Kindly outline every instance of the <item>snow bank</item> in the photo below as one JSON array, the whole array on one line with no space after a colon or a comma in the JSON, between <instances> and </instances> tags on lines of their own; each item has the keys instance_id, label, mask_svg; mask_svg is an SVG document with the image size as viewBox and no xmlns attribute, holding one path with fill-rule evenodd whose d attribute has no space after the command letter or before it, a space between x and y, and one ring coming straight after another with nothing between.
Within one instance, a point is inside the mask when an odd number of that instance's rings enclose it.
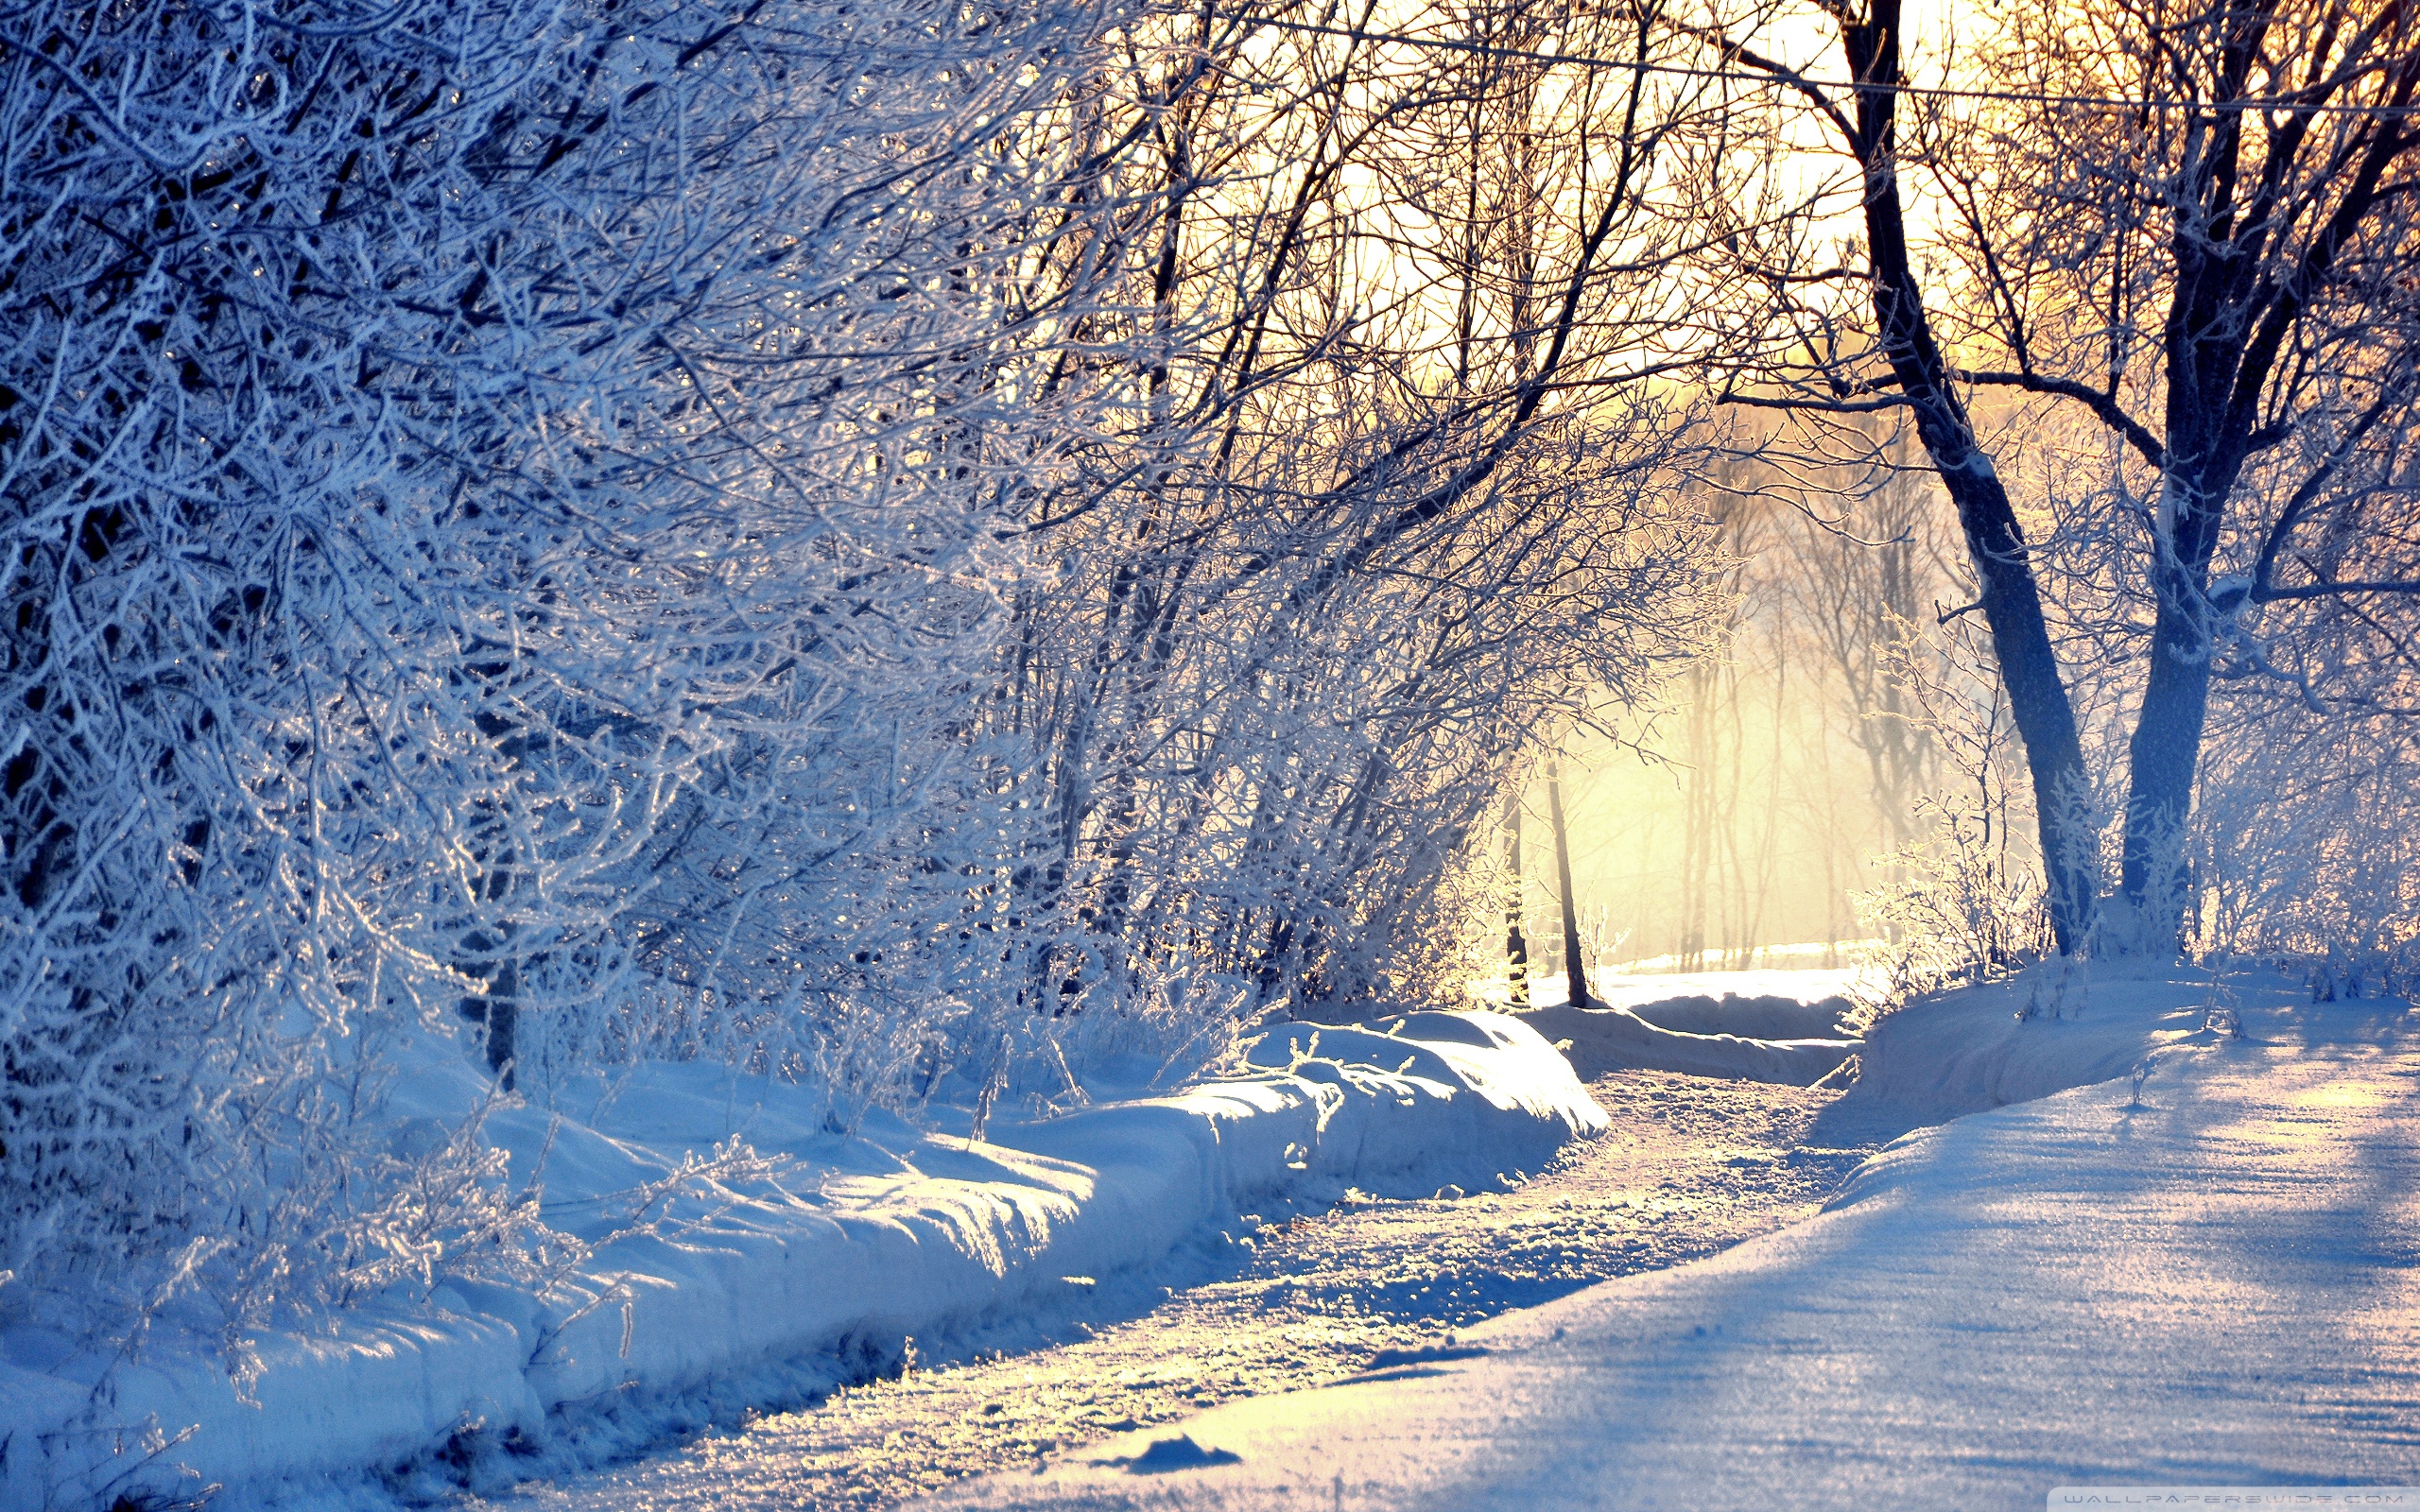
<instances>
[{"instance_id":1,"label":"snow bank","mask_svg":"<svg viewBox=\"0 0 2420 1512\"><path fill-rule=\"evenodd\" d=\"M1593 985L1601 995L1583 1008L1552 999L1548 984L1530 984L1539 1001L1517 1015L1562 1047L1583 1080L1621 1070L1659 1070L1703 1076L1809 1085L1830 1074L1860 1047L1854 1034L1840 1025L1851 1004L1840 994L1855 972L1836 970L1767 970L1751 971L1609 976Z\"/></svg>"},{"instance_id":2,"label":"snow bank","mask_svg":"<svg viewBox=\"0 0 2420 1512\"><path fill-rule=\"evenodd\" d=\"M2096 982L2083 1020L2031 1018L1982 1048L1955 1047L1951 1023L1986 1028L1993 996L1945 1001L1887 1037L1885 1091L1904 1108L1921 1091L1924 1047L1944 1053L1936 1106L2087 1074L2134 1036L2132 1066L2156 1048L2148 1080L2109 1079L1911 1134L1868 1163L1819 1218L1695 1264L1614 1282L1491 1323L1426 1354L1400 1353L1349 1384L1223 1406L1184 1423L1115 1439L1047 1470L969 1483L933 1504L999 1508L1381 1508L1951 1507L2034 1512L2058 1485L2410 1485L2420 1463L2420 1016L2366 1005L2311 1006L2273 980L2231 988L2251 1039L2169 1035L2206 981ZM1193 1466L1150 1474L1150 1444L1184 1432L1198 1448Z\"/></svg>"},{"instance_id":3,"label":"snow bank","mask_svg":"<svg viewBox=\"0 0 2420 1512\"><path fill-rule=\"evenodd\" d=\"M1808 1086L1831 1073L1860 1047L1856 1040L1830 1038L1760 1039L1731 1033L1678 1031L1650 1020L1664 1005L1629 1008L1580 1008L1558 1005L1530 1010L1520 1017L1549 1040L1564 1045L1575 1074L1586 1080L1619 1070L1659 1070L1705 1076ZM1718 1022L1724 1004L1711 999L1685 999L1670 1005L1673 1019L1681 1022ZM1831 1018L1824 1008L1806 1009L1789 1000L1756 999L1749 1002L1771 1005L1764 1022L1780 1022L1788 1010Z\"/></svg>"},{"instance_id":4,"label":"snow bank","mask_svg":"<svg viewBox=\"0 0 2420 1512\"><path fill-rule=\"evenodd\" d=\"M1845 997L1875 981L1872 971L1853 967L1787 967L1763 965L1744 970L1683 972L1656 971L1611 971L1591 972L1590 985L1596 1000L1610 1005L1636 1008L1663 1001L1690 996L1720 997L1737 995L1745 998L1773 997L1805 1004ZM1532 984L1533 992L1548 983Z\"/></svg>"},{"instance_id":5,"label":"snow bank","mask_svg":"<svg viewBox=\"0 0 2420 1512\"><path fill-rule=\"evenodd\" d=\"M1486 1012L1424 1013L1395 1016L1369 1025L1337 1027L1299 1022L1275 1025L1247 1053L1251 1064L1301 1075L1361 1074L1352 1068L1370 1067L1437 1088L1468 1090L1441 1108L1377 1099L1357 1139L1352 1165L1370 1181L1408 1180L1432 1191L1449 1164L1468 1172L1475 1153L1490 1150L1493 1168L1478 1175L1536 1171L1571 1135L1600 1132L1608 1121L1579 1082L1569 1062L1530 1024L1511 1016Z\"/></svg>"},{"instance_id":6,"label":"snow bank","mask_svg":"<svg viewBox=\"0 0 2420 1512\"><path fill-rule=\"evenodd\" d=\"M2212 1009L2250 1013L2288 1009L2309 995L2297 985L2263 971L2221 981L2203 971L2181 968L2054 962L2009 978L1922 1000L1876 1022L1858 1050L1858 1078L1848 1093L1824 1111L1823 1129L1880 1137L2117 1077L2195 1040Z\"/></svg>"},{"instance_id":7,"label":"snow bank","mask_svg":"<svg viewBox=\"0 0 2420 1512\"><path fill-rule=\"evenodd\" d=\"M325 1335L264 1337L256 1405L246 1403L206 1352L155 1348L145 1363L112 1365L25 1325L0 1332L0 1506L11 1509L87 1505L112 1478L166 1485L177 1463L229 1488L213 1506L239 1506L431 1453L462 1429L536 1444L564 1417L624 1393L678 1391L764 1361L967 1323L1083 1276L1149 1263L1209 1223L1287 1189L1455 1180L1469 1185L1542 1164L1561 1143L1606 1122L1560 1056L1517 1020L1478 1013L1414 1015L1358 1029L1283 1024L1251 1053L1256 1073L1163 1098L1116 1104L1003 1129L984 1144L895 1128L846 1143L820 1132L820 1099L705 1067L657 1067L576 1121L525 1107L497 1113L488 1126L525 1180L544 1159L546 1221L596 1240L631 1221L618 1207L692 1151L735 1135L793 1165L711 1189L712 1205L678 1234L622 1238L547 1300L500 1287L451 1287L362 1310ZM452 1060L424 1067L398 1091L398 1105L438 1118L478 1095L478 1078ZM146 1425L192 1435L147 1465Z\"/></svg>"},{"instance_id":8,"label":"snow bank","mask_svg":"<svg viewBox=\"0 0 2420 1512\"><path fill-rule=\"evenodd\" d=\"M1858 1039L1857 1033L1842 1026L1841 1021L1852 1009L1848 1000L1836 996L1805 1000L1789 996L1769 995L1741 996L1727 992L1718 996L1703 994L1676 996L1625 1005L1634 1015L1668 1032L1701 1035L1730 1035L1767 1040L1842 1040Z\"/></svg>"}]
</instances>

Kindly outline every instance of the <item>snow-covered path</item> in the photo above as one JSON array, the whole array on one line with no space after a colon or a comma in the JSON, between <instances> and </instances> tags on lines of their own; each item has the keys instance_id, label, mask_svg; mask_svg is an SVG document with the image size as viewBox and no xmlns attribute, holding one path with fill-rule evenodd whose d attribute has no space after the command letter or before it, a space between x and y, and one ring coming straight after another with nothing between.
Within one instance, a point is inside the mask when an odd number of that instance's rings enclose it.
<instances>
[{"instance_id":1,"label":"snow-covered path","mask_svg":"<svg viewBox=\"0 0 2420 1512\"><path fill-rule=\"evenodd\" d=\"M2420 1482L2420 1033L2396 1005L2307 1006L2280 989L2245 1002L2249 1043L2201 1033L2169 1039L2139 1086L2124 1076L1926 1128L1889 1147L1815 1219L1689 1267L1605 1285L1469 1332L1458 1349L1335 1387L1224 1406L1171 1430L1138 1433L1032 1474L994 1476L942 1495L942 1505L1027 1509L1634 1509L1726 1507L2037 1509L2058 1486L2413 1485ZM2154 981L2100 988L2083 1025L2041 1020L2015 1038L2049 1049L2144 1019L2191 985ZM1971 1038L2023 999L2021 983L1936 1010Z\"/></svg>"},{"instance_id":2,"label":"snow-covered path","mask_svg":"<svg viewBox=\"0 0 2420 1512\"><path fill-rule=\"evenodd\" d=\"M1073 1286L1060 1317L957 1346L987 1356L848 1391L808 1411L769 1416L653 1462L560 1485L532 1485L492 1504L508 1508L877 1507L973 1473L1046 1462L1121 1431L1166 1421L1219 1402L1331 1383L1365 1368L1384 1351L1436 1347L1455 1330L1616 1277L1667 1268L1803 1218L1868 1151L1805 1147L1807 1127L1833 1093L1634 1071L1600 1078L1590 1091L1613 1119L1609 1133L1574 1148L1557 1166L1512 1190L1438 1201L1349 1201L1330 1213L1260 1214L1261 1222L1150 1277Z\"/></svg>"}]
</instances>

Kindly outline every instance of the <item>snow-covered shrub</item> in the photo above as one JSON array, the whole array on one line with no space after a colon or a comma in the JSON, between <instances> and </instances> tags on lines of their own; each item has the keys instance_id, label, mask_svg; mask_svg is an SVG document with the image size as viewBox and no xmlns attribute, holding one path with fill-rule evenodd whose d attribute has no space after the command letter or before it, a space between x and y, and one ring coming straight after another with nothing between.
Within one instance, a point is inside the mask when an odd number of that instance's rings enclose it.
<instances>
[{"instance_id":1,"label":"snow-covered shrub","mask_svg":"<svg viewBox=\"0 0 2420 1512\"><path fill-rule=\"evenodd\" d=\"M1340 1002L1451 990L1443 965L1467 917L1466 853L1493 844L1501 782L1613 685L1645 686L1694 634L1711 596L1699 563L1673 554L1693 527L1674 511L1657 441L1670 419L1647 404L1615 421L1535 437L1521 468L1357 572L1335 574L1319 542L1355 526L1294 518L1288 496L1215 517L1193 534L1161 639L1133 645L1114 630L1121 576L1170 570L1107 547L1078 557L1020 644L1021 701L1049 722L1035 806L1049 818L1016 904L1036 959L1029 994L1046 1007L1150 972L1165 958L1253 980L1261 1001ZM1115 660L1098 665L1107 618Z\"/></svg>"},{"instance_id":2,"label":"snow-covered shrub","mask_svg":"<svg viewBox=\"0 0 2420 1512\"><path fill-rule=\"evenodd\" d=\"M1218 971L1216 964L1174 954L1138 959L1125 982L1097 986L1088 999L1056 1013L1021 1014L1008 1025L1017 1070L1013 1089L1047 1104L1089 1100L1082 1082L1098 1077L1115 1088L1167 1089L1183 1085L1219 1066L1233 1063L1243 1037L1265 1007L1255 980Z\"/></svg>"},{"instance_id":3,"label":"snow-covered shrub","mask_svg":"<svg viewBox=\"0 0 2420 1512\"><path fill-rule=\"evenodd\" d=\"M2055 950L2039 870L2013 860L2005 844L1997 842L1991 818L1970 807L1930 795L1919 802L1919 815L1931 822L1929 834L1884 858L1889 875L1879 885L1856 896L1860 919L1874 938L1860 953L1881 980L1881 1001L1893 1007L1927 990L2012 972Z\"/></svg>"},{"instance_id":4,"label":"snow-covered shrub","mask_svg":"<svg viewBox=\"0 0 2420 1512\"><path fill-rule=\"evenodd\" d=\"M1056 437L1085 423L1086 384L1045 389L1019 364L1089 307L1080 276L1040 288L1017 265L1040 227L1076 235L1082 215L1050 204L1069 139L1055 112L1088 35L1083 16L939 2L514 6L488 0L152 0L103 7L49 0L0 19L0 527L6 527L6 908L0 921L0 1264L18 1287L93 1297L110 1326L196 1286L239 1324L337 1306L364 1287L515 1253L528 1215L466 1125L415 1155L377 1096L391 1048L475 1016L507 1074L520 1023L544 1013L608 1010L644 976L795 1005L851 982L861 898L931 920L966 914L981 778L949 731L997 633L999 590L1017 569L996 523L1050 476ZM764 909L788 921L776 942L746 931Z\"/></svg>"},{"instance_id":5,"label":"snow-covered shrub","mask_svg":"<svg viewBox=\"0 0 2420 1512\"><path fill-rule=\"evenodd\" d=\"M1927 639L1905 625L1889 664L1907 697L1910 713L1946 768L1940 786L1917 798L1914 816L1923 829L1915 839L1876 858L1881 876L1876 886L1855 895L1858 917L1875 942L1860 953L1878 984L1864 1022L1926 991L2015 971L2056 949L2019 744L2004 689L1979 637L1962 625ZM2083 811L2066 830L2087 834L2099 832L2089 794L2070 799ZM2088 873L2101 867L2098 855L2070 860Z\"/></svg>"},{"instance_id":6,"label":"snow-covered shrub","mask_svg":"<svg viewBox=\"0 0 2420 1512\"><path fill-rule=\"evenodd\" d=\"M2190 948L2208 956L2277 955L2301 962L2318 996L2411 995L2420 991L2420 799L2410 780L2420 762L2407 720L2362 717L2351 711L2323 715L2289 703L2255 711L2253 718L2225 720L2207 762L2187 847L2198 895L2187 917Z\"/></svg>"}]
</instances>

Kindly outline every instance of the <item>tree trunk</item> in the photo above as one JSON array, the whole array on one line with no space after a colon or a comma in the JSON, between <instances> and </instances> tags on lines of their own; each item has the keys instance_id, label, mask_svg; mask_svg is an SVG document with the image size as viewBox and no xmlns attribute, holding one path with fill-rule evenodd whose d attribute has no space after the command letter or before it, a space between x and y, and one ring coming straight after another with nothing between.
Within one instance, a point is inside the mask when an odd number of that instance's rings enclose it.
<instances>
[{"instance_id":1,"label":"tree trunk","mask_svg":"<svg viewBox=\"0 0 2420 1512\"><path fill-rule=\"evenodd\" d=\"M467 969L483 979L482 993L462 997L458 1008L464 1019L486 1026L486 1058L493 1073L499 1074L504 1091L517 1090L517 960L509 954L467 963ZM505 948L505 940L474 931L463 942L467 949L482 953Z\"/></svg>"},{"instance_id":2,"label":"tree trunk","mask_svg":"<svg viewBox=\"0 0 2420 1512\"><path fill-rule=\"evenodd\" d=\"M1523 927L1525 908L1525 886L1523 875L1520 796L1516 792L1507 803L1507 822L1510 837L1511 889L1506 910L1508 975L1516 1006L1527 1005L1529 953Z\"/></svg>"},{"instance_id":3,"label":"tree trunk","mask_svg":"<svg viewBox=\"0 0 2420 1512\"><path fill-rule=\"evenodd\" d=\"M1978 445L1971 419L1951 385L1944 353L1931 330L1910 262L1896 171L1895 110L1902 75L1898 0L1875 0L1869 23L1841 26L1846 60L1858 87L1856 151L1863 172L1874 303L1886 354L1923 443L1956 507L1980 587L1979 603L2028 759L2053 927L2062 954L2081 949L2091 922L2098 889L2085 801L2088 792L2078 728L2050 642L2023 532L1997 472Z\"/></svg>"},{"instance_id":4,"label":"tree trunk","mask_svg":"<svg viewBox=\"0 0 2420 1512\"><path fill-rule=\"evenodd\" d=\"M2190 606L2206 604L2208 563L2219 531L2218 510L2204 501L2223 499L2234 479L2230 469L2217 481L2190 479L2174 471L2164 483L2167 533L2152 570L2156 606L2145 697L2130 743L2130 786L2125 816L2120 888L2127 936L2122 948L2165 955L2173 953L2187 899L2183 842L2206 716L2212 650L2207 631Z\"/></svg>"},{"instance_id":5,"label":"tree trunk","mask_svg":"<svg viewBox=\"0 0 2420 1512\"><path fill-rule=\"evenodd\" d=\"M2206 713L2209 672L2207 656L2193 661L2179 655L2163 624L2155 629L2150 681L2130 746L2131 773L2121 872L2121 893L2135 937L2131 948L2170 954L2176 947L2176 931L2187 902L2183 840ZM2164 623L2169 616L2164 606L2158 617Z\"/></svg>"},{"instance_id":6,"label":"tree trunk","mask_svg":"<svg viewBox=\"0 0 2420 1512\"><path fill-rule=\"evenodd\" d=\"M1584 1008L1591 1001L1586 981L1581 944L1564 812L1560 798L1557 769L1549 765L1547 779L1550 821L1561 901L1564 965L1569 1004Z\"/></svg>"}]
</instances>

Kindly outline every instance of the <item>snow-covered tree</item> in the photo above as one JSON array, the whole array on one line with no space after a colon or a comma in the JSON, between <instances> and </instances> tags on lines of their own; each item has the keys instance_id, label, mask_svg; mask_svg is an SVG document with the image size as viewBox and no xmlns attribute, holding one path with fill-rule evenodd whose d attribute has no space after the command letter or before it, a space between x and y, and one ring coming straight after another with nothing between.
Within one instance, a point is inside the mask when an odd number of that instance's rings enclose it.
<instances>
[{"instance_id":1,"label":"snow-covered tree","mask_svg":"<svg viewBox=\"0 0 2420 1512\"><path fill-rule=\"evenodd\" d=\"M494 1157L458 1140L439 1155L399 1155L379 1124L380 1047L475 1016L508 1076L522 1020L610 998L635 969L698 983L779 981L793 1011L857 969L857 930L960 864L979 775L952 710L989 654L1015 556L1001 539L1088 421L1094 389L1042 382L1028 362L1091 312L1098 280L1027 276L1034 237L1066 232L1067 89L1099 34L1092 14L888 4L133 3L31 5L0 18L0 488L6 505L6 916L0 918L0 1271L144 1301L168 1280L200 1280L247 1318L499 1253ZM773 937L740 927L751 904L784 915Z\"/></svg>"},{"instance_id":2,"label":"snow-covered tree","mask_svg":"<svg viewBox=\"0 0 2420 1512\"><path fill-rule=\"evenodd\" d=\"M2408 11L2329 0L2128 1L2085 12L2048 3L2010 8L1962 73L1933 75L1895 0L1827 11L1822 58L1757 46L1755 19L1703 34L1796 123L1775 125L1775 199L1799 194L1801 214L1735 218L1729 242L1772 345L1739 376L1739 400L1838 418L1888 410L1911 423L1958 511L2032 778L2061 947L2084 943L2099 883L2086 744L2071 685L2081 662L2140 658L2130 724L2120 867L2102 944L2167 951L2190 891L2182 850L2214 681L2281 679L2331 716L2356 714L2409 661L2410 610L2420 598L2410 553L2410 461L2420 303L2412 280L2420 36ZM2069 409L2101 431L2099 480L2056 513L2013 492L2041 433L1987 434L1975 395L1997 390ZM1802 129L1847 153L1844 180L1808 192L1804 166Z\"/></svg>"},{"instance_id":3,"label":"snow-covered tree","mask_svg":"<svg viewBox=\"0 0 2420 1512\"><path fill-rule=\"evenodd\" d=\"M1468 17L1420 19L1443 47L1336 37L1297 18L930 0L382 0L43 1L0 16L0 515L7 533L0 964L0 1270L121 1323L194 1286L218 1300L230 1332L449 1270L532 1271L546 1236L470 1117L432 1139L389 1118L381 1090L406 1067L479 1065L494 1096L533 1095L602 1057L706 1055L829 1087L834 1125L962 1066L994 1090L1024 1051L1066 1067L1051 1016L1075 1002L1153 1017L1178 1050L1261 994L1361 994L1435 968L1433 901L1454 894L1466 838L1506 772L1687 647L1709 605L1693 526L1671 500L1682 411L1665 383L1682 306L1661 278L1685 240L1672 187L1720 136L1662 75L1582 79L1467 47ZM1481 24L1481 38L1666 50L1644 9L1576 20L1525 12Z\"/></svg>"},{"instance_id":4,"label":"snow-covered tree","mask_svg":"<svg viewBox=\"0 0 2420 1512\"><path fill-rule=\"evenodd\" d=\"M1168 54L1133 65L1103 130L1145 142L1121 182L1149 210L1122 227L1134 286L1132 325L1097 328L1148 352L1130 425L1081 448L1082 472L1033 508L1027 539L1058 575L1024 597L1001 683L1000 720L1039 746L1026 801L1045 821L1016 879L1015 916L1032 942L1028 1001L1057 1010L1177 961L1247 982L1254 998L1356 998L1414 985L1440 941L1439 902L1469 843L1495 844L1489 815L1504 779L1616 693L1640 693L1694 643L1712 598L1696 526L1674 499L1686 408L1663 386L1682 309L1668 277L1685 234L1674 186L1709 145L1689 89L1655 73L1559 73L1521 52L1610 49L1661 57L1649 9L1624 7L1581 18L1525 4L1481 16L1436 9L1390 17L1391 41L1340 33L1296 9L1171 22Z\"/></svg>"}]
</instances>

